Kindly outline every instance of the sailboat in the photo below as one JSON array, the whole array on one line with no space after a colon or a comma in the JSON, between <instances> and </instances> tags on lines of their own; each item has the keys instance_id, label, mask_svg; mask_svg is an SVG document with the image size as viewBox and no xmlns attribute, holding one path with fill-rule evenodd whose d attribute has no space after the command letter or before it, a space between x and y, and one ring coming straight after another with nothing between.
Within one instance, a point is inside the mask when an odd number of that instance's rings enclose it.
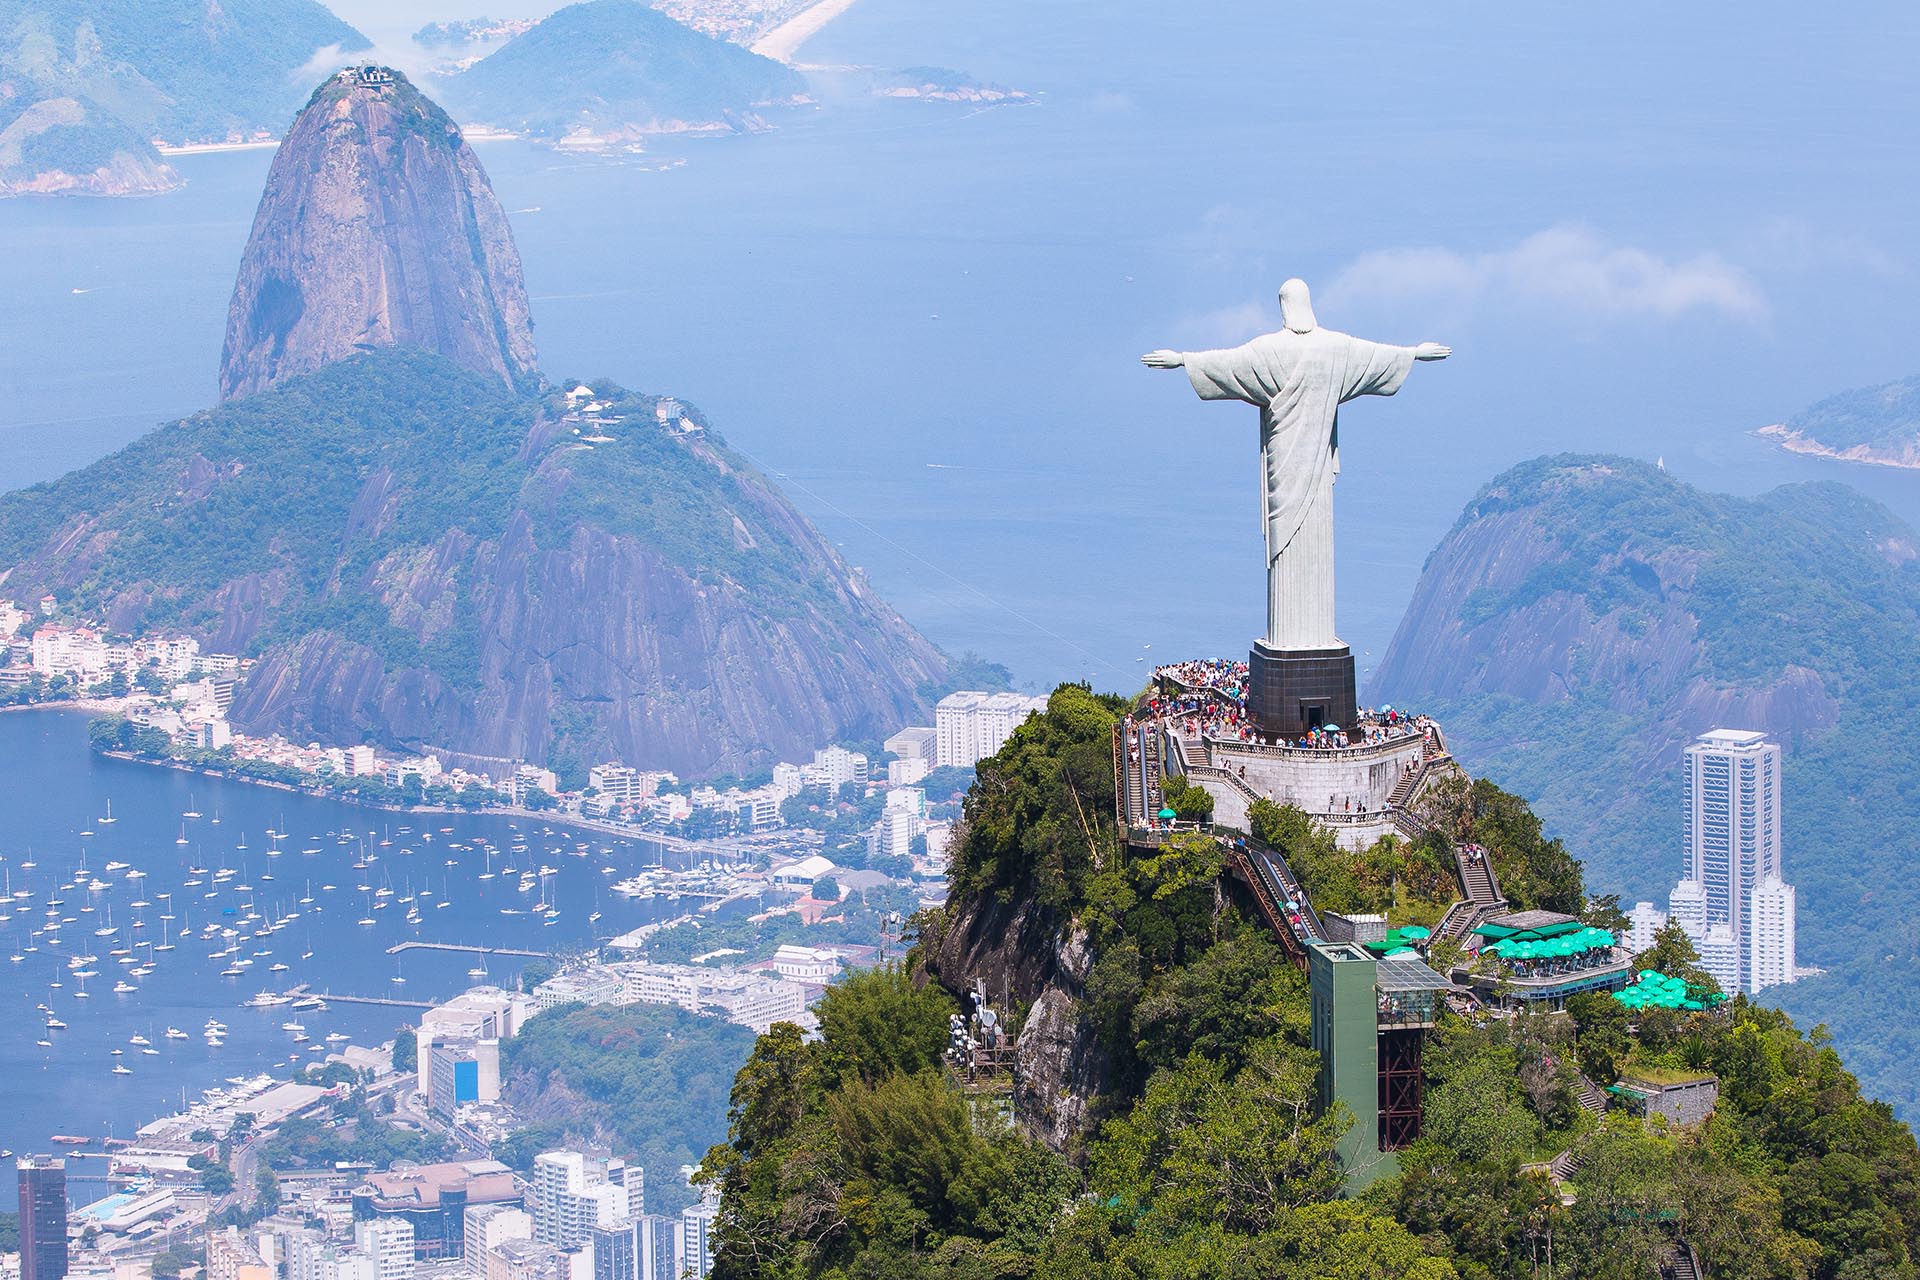
<instances>
[{"instance_id":1,"label":"sailboat","mask_svg":"<svg viewBox=\"0 0 1920 1280\"><path fill-rule=\"evenodd\" d=\"M106 810L105 814L97 820L100 825L111 825L118 821L112 814L111 803L110 799L108 799L105 806Z\"/></svg>"}]
</instances>

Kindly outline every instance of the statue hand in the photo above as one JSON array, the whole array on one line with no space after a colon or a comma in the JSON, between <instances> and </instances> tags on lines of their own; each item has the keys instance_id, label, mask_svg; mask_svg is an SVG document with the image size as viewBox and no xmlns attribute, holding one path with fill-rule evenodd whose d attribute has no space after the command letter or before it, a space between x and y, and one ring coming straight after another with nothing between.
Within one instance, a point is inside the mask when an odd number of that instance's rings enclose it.
<instances>
[{"instance_id":1,"label":"statue hand","mask_svg":"<svg viewBox=\"0 0 1920 1280\"><path fill-rule=\"evenodd\" d=\"M1451 348L1442 344L1431 342L1424 342L1414 348L1414 359L1421 361L1436 361L1445 359L1451 355Z\"/></svg>"},{"instance_id":2,"label":"statue hand","mask_svg":"<svg viewBox=\"0 0 1920 1280\"><path fill-rule=\"evenodd\" d=\"M1150 368L1168 369L1183 367L1185 358L1180 352L1164 349L1160 349L1141 356L1141 363Z\"/></svg>"}]
</instances>

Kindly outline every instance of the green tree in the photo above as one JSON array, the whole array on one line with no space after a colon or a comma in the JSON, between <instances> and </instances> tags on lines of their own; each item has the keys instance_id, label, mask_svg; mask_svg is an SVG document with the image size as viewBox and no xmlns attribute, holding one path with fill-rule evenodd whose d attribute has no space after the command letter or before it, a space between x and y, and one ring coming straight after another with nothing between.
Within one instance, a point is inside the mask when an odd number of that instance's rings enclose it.
<instances>
[{"instance_id":1,"label":"green tree","mask_svg":"<svg viewBox=\"0 0 1920 1280\"><path fill-rule=\"evenodd\" d=\"M1458 1160L1501 1165L1517 1162L1526 1152L1538 1129L1538 1119L1530 1112L1520 1092L1520 1057L1504 1025L1476 1026L1452 1018L1427 1049L1424 1063L1432 1080L1426 1097L1423 1133L1448 1148Z\"/></svg>"},{"instance_id":2,"label":"green tree","mask_svg":"<svg viewBox=\"0 0 1920 1280\"><path fill-rule=\"evenodd\" d=\"M278 1178L270 1166L263 1164L256 1170L254 1210L261 1216L267 1216L277 1211L281 1202L281 1192Z\"/></svg>"},{"instance_id":3,"label":"green tree","mask_svg":"<svg viewBox=\"0 0 1920 1280\"><path fill-rule=\"evenodd\" d=\"M1109 1122L1090 1156L1090 1182L1095 1192L1169 1221L1210 1221L1234 1232L1257 1233L1272 1225L1278 1211L1337 1196L1344 1180L1333 1146L1352 1119L1343 1113L1315 1116L1313 1103L1317 1055L1278 1036L1255 1045L1241 1070L1230 1079L1224 1064L1193 1055L1175 1069L1155 1072L1137 1106L1127 1115Z\"/></svg>"},{"instance_id":4,"label":"green tree","mask_svg":"<svg viewBox=\"0 0 1920 1280\"><path fill-rule=\"evenodd\" d=\"M1566 1008L1576 1027L1575 1052L1583 1070L1588 1077L1603 1086L1616 1081L1632 1046L1628 1032L1629 1014L1623 1005L1605 992L1589 992L1570 997Z\"/></svg>"},{"instance_id":5,"label":"green tree","mask_svg":"<svg viewBox=\"0 0 1920 1280\"><path fill-rule=\"evenodd\" d=\"M1686 982L1693 993L1714 994L1720 991L1717 981L1699 964L1700 957L1691 939L1678 921L1670 921L1655 932L1653 945L1634 959L1635 970L1651 969Z\"/></svg>"},{"instance_id":6,"label":"green tree","mask_svg":"<svg viewBox=\"0 0 1920 1280\"><path fill-rule=\"evenodd\" d=\"M955 1006L936 985L916 986L902 965L887 964L855 973L829 988L815 1010L826 1049L823 1063L831 1080L875 1083L893 1074L914 1074L937 1067L945 1047L948 1016Z\"/></svg>"}]
</instances>

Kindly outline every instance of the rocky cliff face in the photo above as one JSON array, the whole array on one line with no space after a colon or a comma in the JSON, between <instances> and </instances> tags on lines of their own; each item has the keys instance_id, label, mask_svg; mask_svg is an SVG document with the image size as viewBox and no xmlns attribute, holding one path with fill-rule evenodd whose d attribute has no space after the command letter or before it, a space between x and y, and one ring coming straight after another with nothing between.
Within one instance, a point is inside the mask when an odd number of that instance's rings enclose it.
<instances>
[{"instance_id":1,"label":"rocky cliff face","mask_svg":"<svg viewBox=\"0 0 1920 1280\"><path fill-rule=\"evenodd\" d=\"M1015 902L990 893L951 901L943 931L923 951L923 977L939 982L957 997L978 982L996 1008L1027 1010L1017 1038L1014 1104L1016 1121L1026 1133L1063 1153L1074 1153L1092 1131L1112 1090L1113 1065L1080 1007L1094 958L1083 930L1026 899Z\"/></svg>"},{"instance_id":2,"label":"rocky cliff face","mask_svg":"<svg viewBox=\"0 0 1920 1280\"><path fill-rule=\"evenodd\" d=\"M517 389L530 390L539 382L527 296L508 222L478 161L448 116L396 72L346 71L325 82L299 114L275 157L244 255L230 308L220 376L221 399L239 398L369 349L410 345L432 351Z\"/></svg>"}]
</instances>

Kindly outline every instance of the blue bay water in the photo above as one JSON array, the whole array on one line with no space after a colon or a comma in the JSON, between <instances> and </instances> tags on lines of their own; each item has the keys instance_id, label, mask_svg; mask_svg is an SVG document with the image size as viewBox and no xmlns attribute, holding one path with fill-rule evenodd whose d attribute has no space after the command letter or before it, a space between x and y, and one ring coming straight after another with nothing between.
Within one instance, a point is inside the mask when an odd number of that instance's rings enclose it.
<instances>
[{"instance_id":1,"label":"blue bay water","mask_svg":"<svg viewBox=\"0 0 1920 1280\"><path fill-rule=\"evenodd\" d=\"M697 401L934 641L1006 662L1033 687L1076 677L1128 689L1157 654L1242 652L1262 613L1252 411L1195 402L1183 378L1140 369L1144 349L1229 344L1277 321L1271 294L1287 274L1314 281L1323 323L1391 341L1450 341L1455 359L1420 369L1397 399L1359 403L1343 419L1339 512L1341 628L1368 667L1386 646L1426 555L1478 487L1514 461L1566 449L1653 457L1705 487L1748 493L1798 479L1842 479L1920 522L1920 476L1793 458L1748 434L1835 390L1913 372L1916 156L1910 147L1920 96L1908 63L1920 11L1880 4L1843 26L1812 10L1768 2L1725 13L1632 3L1574 14L1509 4L1431 13L1224 1L1205 10L1079 0L974 0L941 6L862 0L802 52L809 64L947 65L1037 94L1035 104L989 110L859 98L842 74L815 72L821 107L760 136L662 143L637 163L576 157L511 142L480 146L524 255L544 365L554 377L604 376ZM249 152L180 159L186 190L150 201L0 201L0 486L48 479L212 399L227 296L270 155ZM74 748L61 789L17 792L24 821L74 825L133 782ZM57 1071L34 1103L52 1131L94 1128L107 1090ZM40 769L38 734L59 719L0 724L0 775ZM1584 261L1531 265L1518 246L1556 229L1598 246ZM1368 286L1352 269L1377 251L1403 251L1422 288ZM343 810L304 821L318 831L383 821ZM143 1117L145 1079L134 1077L121 1123ZM164 817L186 807L172 792L135 807ZM209 1062L175 1073L182 1084L229 1072Z\"/></svg>"},{"instance_id":2,"label":"blue bay water","mask_svg":"<svg viewBox=\"0 0 1920 1280\"><path fill-rule=\"evenodd\" d=\"M387 948L410 939L565 953L685 908L677 903L626 899L609 886L662 856L655 846L494 817L394 813L91 755L84 714L34 710L0 715L0 811L8 815L0 872L14 901L0 925L0 1147L44 1152L53 1133L119 1138L223 1079L320 1059L281 1025L298 1020L315 1046L336 1032L361 1045L377 1045L418 1016L413 1008L333 1003L323 1011L241 1007L256 992L310 984L313 991L414 1001L442 1000L474 983L468 970L483 962L490 981L512 983L525 959L418 950L390 956ZM131 980L111 952L117 946L156 963L149 977ZM545 887L521 891L515 869L554 867ZM236 956L212 958L229 940L204 937L207 925L238 930ZM228 1024L225 1045L212 1049L201 1034L209 1018ZM552 926L527 910L543 892L559 911ZM55 935L41 934L51 897L66 922ZM266 938L244 916L292 920ZM69 958L87 955L96 979L75 978ZM83 859L98 892L71 888ZM219 976L238 959L251 962L243 977ZM69 1166L104 1173L100 1161L82 1159ZM136 1034L150 1040L154 1056L129 1043ZM420 908L418 923L407 921L409 897ZM168 1026L189 1033L186 1041L165 1038ZM138 990L114 994L121 979Z\"/></svg>"}]
</instances>

